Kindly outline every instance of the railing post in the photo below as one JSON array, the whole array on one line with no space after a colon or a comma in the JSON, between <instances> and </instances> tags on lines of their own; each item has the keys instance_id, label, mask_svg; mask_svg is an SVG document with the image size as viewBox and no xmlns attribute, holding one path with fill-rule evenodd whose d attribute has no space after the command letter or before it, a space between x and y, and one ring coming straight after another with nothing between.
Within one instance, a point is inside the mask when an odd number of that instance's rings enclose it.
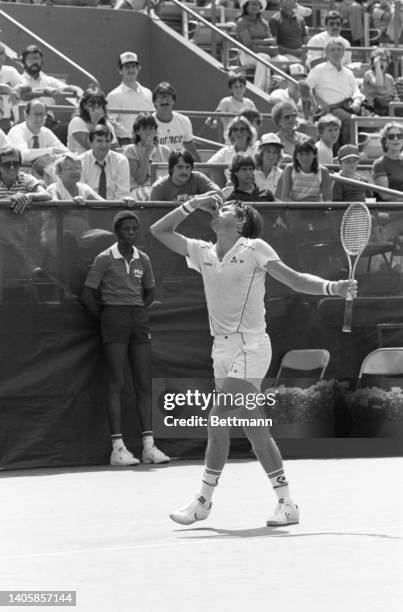
<instances>
[{"instance_id":1,"label":"railing post","mask_svg":"<svg viewBox=\"0 0 403 612\"><path fill-rule=\"evenodd\" d=\"M187 12L182 10L182 34L186 40L189 40L189 27L188 16Z\"/></svg>"}]
</instances>

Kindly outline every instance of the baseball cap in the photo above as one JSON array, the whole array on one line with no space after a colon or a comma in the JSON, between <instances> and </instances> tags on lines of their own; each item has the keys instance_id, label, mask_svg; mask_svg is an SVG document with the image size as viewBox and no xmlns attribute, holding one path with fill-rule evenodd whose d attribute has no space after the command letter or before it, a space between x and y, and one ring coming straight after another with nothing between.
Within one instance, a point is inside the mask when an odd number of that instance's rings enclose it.
<instances>
[{"instance_id":1,"label":"baseball cap","mask_svg":"<svg viewBox=\"0 0 403 612\"><path fill-rule=\"evenodd\" d=\"M120 55L120 61L121 65L123 65L129 63L139 63L138 57L136 53L132 52L125 52Z\"/></svg>"},{"instance_id":2,"label":"baseball cap","mask_svg":"<svg viewBox=\"0 0 403 612\"><path fill-rule=\"evenodd\" d=\"M359 159L359 151L358 147L354 145L346 144L341 147L338 152L338 157L339 161L341 161L348 158L354 158Z\"/></svg>"},{"instance_id":3,"label":"baseball cap","mask_svg":"<svg viewBox=\"0 0 403 612\"><path fill-rule=\"evenodd\" d=\"M262 136L259 142L259 147L261 147L265 145L268 145L273 144L283 148L284 146L279 137L274 133L267 133L263 135Z\"/></svg>"},{"instance_id":4,"label":"baseball cap","mask_svg":"<svg viewBox=\"0 0 403 612\"><path fill-rule=\"evenodd\" d=\"M304 67L299 63L294 63L289 66L289 71L291 76L296 77L305 77L308 75L307 74Z\"/></svg>"}]
</instances>

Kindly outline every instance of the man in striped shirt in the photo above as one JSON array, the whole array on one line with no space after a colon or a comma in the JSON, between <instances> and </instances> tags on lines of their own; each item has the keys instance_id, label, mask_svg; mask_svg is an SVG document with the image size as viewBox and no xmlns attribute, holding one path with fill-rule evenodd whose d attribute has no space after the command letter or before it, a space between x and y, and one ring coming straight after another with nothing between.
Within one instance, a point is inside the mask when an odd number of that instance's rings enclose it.
<instances>
[{"instance_id":1,"label":"man in striped shirt","mask_svg":"<svg viewBox=\"0 0 403 612\"><path fill-rule=\"evenodd\" d=\"M2 297L5 276L23 277L31 274L36 266L34 262L34 255L30 248L35 242L39 245L39 233L35 237L35 216L25 212L28 204L52 199L38 179L30 175L20 171L21 163L21 152L13 147L8 147L0 151L0 200L9 200L10 208L0 207L0 301Z\"/></svg>"},{"instance_id":2,"label":"man in striped shirt","mask_svg":"<svg viewBox=\"0 0 403 612\"><path fill-rule=\"evenodd\" d=\"M198 271L203 280L211 331L214 341L212 353L216 388L220 395L210 411L205 470L200 491L189 504L171 513L171 519L181 524L190 524L208 517L212 504L211 499L228 456L230 441L230 426L232 416L245 418L244 430L278 497L278 503L274 513L267 522L268 527L299 523L299 507L292 500L287 479L284 472L281 454L267 427L257 426L255 416L264 416L261 411L265 402L259 387L269 368L271 357L271 343L267 334L264 302L266 273L297 291L317 295L332 295L345 296L348 291L356 294L356 281L343 280L331 282L309 274L297 272L283 263L273 248L259 237L262 233L262 220L259 212L250 205L231 200L220 208L220 196L211 192L193 198L172 211L151 226L150 230L155 237L173 251L186 257L188 266ZM217 237L215 244L189 238L175 231L177 226L199 207L213 215L211 226Z\"/></svg>"}]
</instances>

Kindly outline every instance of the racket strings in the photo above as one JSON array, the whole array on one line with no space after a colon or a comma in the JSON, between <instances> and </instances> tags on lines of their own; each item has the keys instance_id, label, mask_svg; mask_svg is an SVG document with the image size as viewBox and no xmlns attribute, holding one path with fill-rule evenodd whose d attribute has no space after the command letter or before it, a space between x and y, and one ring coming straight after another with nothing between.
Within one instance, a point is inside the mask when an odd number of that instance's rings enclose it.
<instances>
[{"instance_id":1,"label":"racket strings","mask_svg":"<svg viewBox=\"0 0 403 612\"><path fill-rule=\"evenodd\" d=\"M357 255L366 245L369 239L371 231L371 218L368 210L362 205L356 207L352 207L346 211L342 224L342 233L341 231L343 245L350 255Z\"/></svg>"}]
</instances>

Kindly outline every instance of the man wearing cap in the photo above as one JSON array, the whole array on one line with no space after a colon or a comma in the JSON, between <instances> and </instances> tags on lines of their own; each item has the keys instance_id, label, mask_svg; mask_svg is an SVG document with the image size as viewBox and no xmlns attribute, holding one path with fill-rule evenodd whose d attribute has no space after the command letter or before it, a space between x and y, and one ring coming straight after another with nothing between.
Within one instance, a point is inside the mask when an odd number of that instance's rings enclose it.
<instances>
[{"instance_id":1,"label":"man wearing cap","mask_svg":"<svg viewBox=\"0 0 403 612\"><path fill-rule=\"evenodd\" d=\"M288 60L300 61L304 61L306 53L302 48L302 45L306 44L307 36L307 32L304 18L296 13L297 4L296 0L280 0L280 12L274 14L269 21L270 30L275 38L279 53L287 56Z\"/></svg>"},{"instance_id":2,"label":"man wearing cap","mask_svg":"<svg viewBox=\"0 0 403 612\"><path fill-rule=\"evenodd\" d=\"M352 55L350 50L351 46L349 41L340 35L343 21L340 12L332 9L325 15L325 30L313 36L307 43L309 47L317 47L317 51L316 49L309 50L307 54L307 63L311 68L313 60L319 60L321 57L326 62L325 48L328 42L337 37L342 40L345 47L345 53L342 59L342 65L345 66L351 63L352 59Z\"/></svg>"},{"instance_id":3,"label":"man wearing cap","mask_svg":"<svg viewBox=\"0 0 403 612\"><path fill-rule=\"evenodd\" d=\"M299 83L295 83L289 80L285 80L285 87L281 87L272 91L269 97L270 102L273 106L279 102L292 101L297 107L299 116L302 117L302 106ZM301 81L307 77L305 68L299 63L294 63L289 66L290 75L297 81Z\"/></svg>"},{"instance_id":4,"label":"man wearing cap","mask_svg":"<svg viewBox=\"0 0 403 612\"><path fill-rule=\"evenodd\" d=\"M50 105L55 104L55 102L59 103L64 95L73 95L77 97L81 96L83 92L80 87L73 85L68 85L62 81L45 73L42 71L43 59L43 53L41 49L35 45L29 45L22 51L21 59L24 69L22 76L24 84L31 86L31 92L23 96L27 99L40 97L44 103Z\"/></svg>"},{"instance_id":5,"label":"man wearing cap","mask_svg":"<svg viewBox=\"0 0 403 612\"><path fill-rule=\"evenodd\" d=\"M356 145L346 144L339 149L337 157L340 164L340 170L336 175L362 182L367 184L367 179L360 174L356 172L359 161L359 150ZM337 181L333 181L332 196L333 201L353 202L358 201L365 202L366 198L371 197L372 193L368 188L349 185Z\"/></svg>"},{"instance_id":6,"label":"man wearing cap","mask_svg":"<svg viewBox=\"0 0 403 612\"><path fill-rule=\"evenodd\" d=\"M167 146L172 151L176 151L184 148L192 155L195 161L200 162L201 160L193 139L193 132L191 123L188 117L173 110L176 102L176 90L169 82L161 82L154 89L152 95L152 100L155 106L156 110L154 115L158 125L158 138L159 144Z\"/></svg>"},{"instance_id":7,"label":"man wearing cap","mask_svg":"<svg viewBox=\"0 0 403 612\"><path fill-rule=\"evenodd\" d=\"M146 111L153 112L154 108L151 90L141 85L137 79L141 66L136 53L128 51L123 53L119 56L118 63L119 74L122 78L121 84L110 92L107 96L108 105L110 109L120 109L138 111L128 114L110 112L110 117L114 119L114 125L117 137L121 146L131 143L133 121L138 113Z\"/></svg>"},{"instance_id":8,"label":"man wearing cap","mask_svg":"<svg viewBox=\"0 0 403 612\"><path fill-rule=\"evenodd\" d=\"M350 143L351 136L351 114L359 114L362 102L364 98L359 89L358 84L351 70L342 65L342 60L345 53L344 42L338 37L334 37L326 45L326 55L327 61L312 68L306 80L323 114L331 113L340 119L342 123L342 144Z\"/></svg>"}]
</instances>

